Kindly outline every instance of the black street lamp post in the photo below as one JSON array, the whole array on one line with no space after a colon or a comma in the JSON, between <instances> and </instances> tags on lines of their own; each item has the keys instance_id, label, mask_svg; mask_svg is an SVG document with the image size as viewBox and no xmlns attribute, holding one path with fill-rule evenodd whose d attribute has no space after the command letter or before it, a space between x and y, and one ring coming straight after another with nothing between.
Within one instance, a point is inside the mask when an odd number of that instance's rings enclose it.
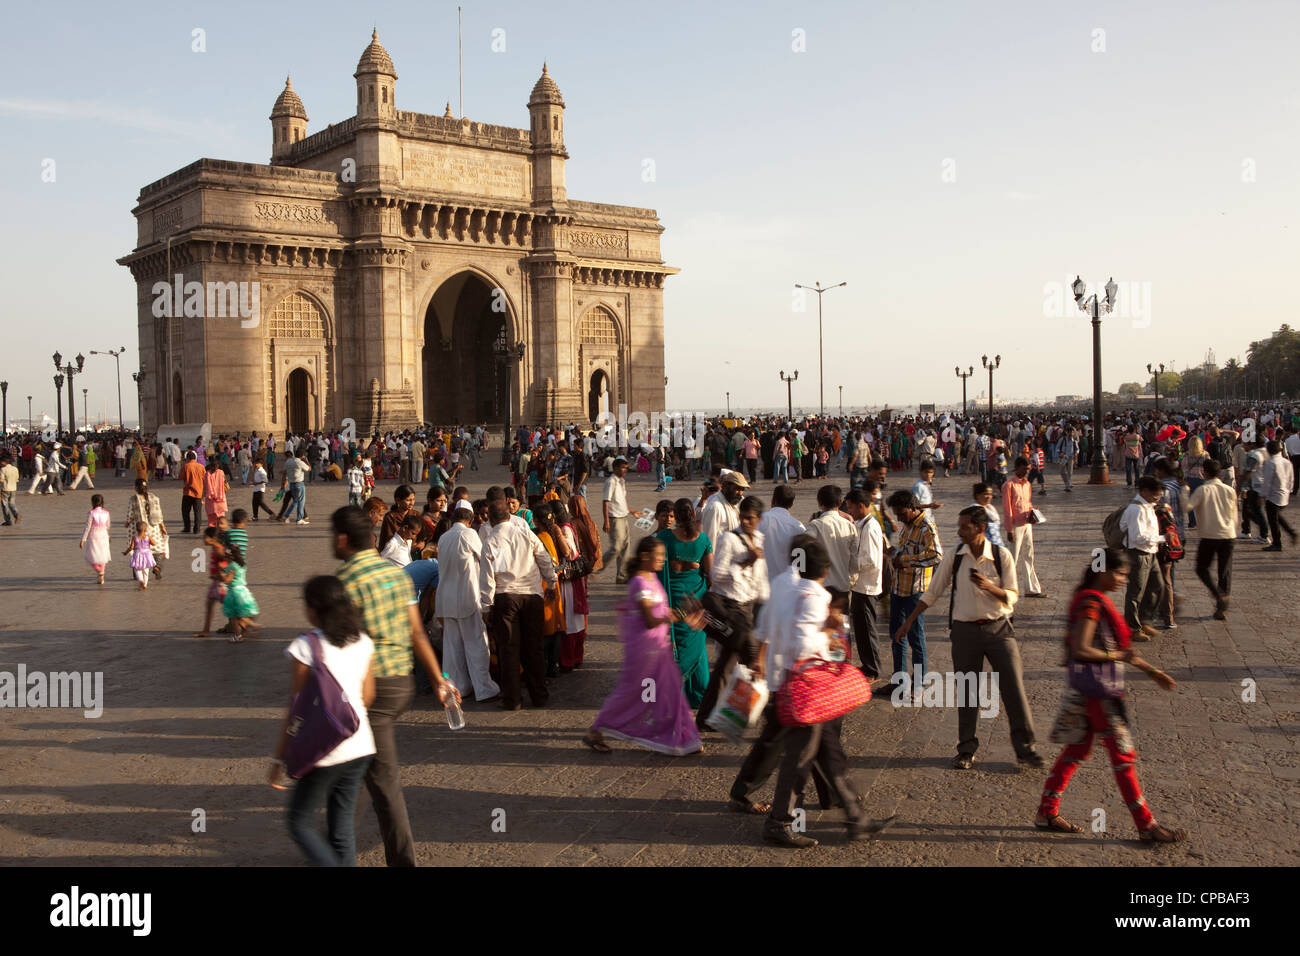
<instances>
[{"instance_id":1,"label":"black street lamp post","mask_svg":"<svg viewBox=\"0 0 1300 956\"><path fill-rule=\"evenodd\" d=\"M64 380L63 374L59 373L53 376L53 381L56 388L57 421L58 423L58 435L61 436L63 432L62 401L62 391Z\"/></svg>"},{"instance_id":2,"label":"black street lamp post","mask_svg":"<svg viewBox=\"0 0 1300 956\"><path fill-rule=\"evenodd\" d=\"M72 359L63 366L61 353L56 352L53 356L55 368L63 373L66 378L68 389L68 413L69 427L72 432L76 432L75 415L75 390L74 381L75 375L81 372L84 367L85 356L79 353L76 357L74 366Z\"/></svg>"},{"instance_id":3,"label":"black street lamp post","mask_svg":"<svg viewBox=\"0 0 1300 956\"><path fill-rule=\"evenodd\" d=\"M794 287L816 292L818 296L819 348L819 395L820 415L823 419L825 415L824 402L824 387L823 383L824 371L822 340L822 297L825 291L835 288L846 286L847 282L843 282L823 288L818 280L814 286L806 286L796 283Z\"/></svg>"},{"instance_id":4,"label":"black street lamp post","mask_svg":"<svg viewBox=\"0 0 1300 956\"><path fill-rule=\"evenodd\" d=\"M0 401L3 405L3 410L0 414L0 436L7 436L7 392L9 383L6 381L0 381Z\"/></svg>"},{"instance_id":5,"label":"black street lamp post","mask_svg":"<svg viewBox=\"0 0 1300 956\"><path fill-rule=\"evenodd\" d=\"M988 402L989 406L990 427L992 427L994 401L993 384L993 378L994 370L1000 367L1000 355L996 355L991 362L987 355L982 355L982 366L988 370L989 378Z\"/></svg>"},{"instance_id":6,"label":"black street lamp post","mask_svg":"<svg viewBox=\"0 0 1300 956\"><path fill-rule=\"evenodd\" d=\"M1163 363L1156 365L1148 363L1146 367L1148 372L1153 378L1154 388L1155 411L1158 418L1160 412L1159 393L1159 375L1165 372L1166 367Z\"/></svg>"},{"instance_id":7,"label":"black street lamp post","mask_svg":"<svg viewBox=\"0 0 1300 956\"><path fill-rule=\"evenodd\" d=\"M793 420L792 403L792 383L797 380L799 372L796 369L791 376L787 376L782 369L779 373L781 380L787 384L788 417L791 422Z\"/></svg>"},{"instance_id":8,"label":"black street lamp post","mask_svg":"<svg viewBox=\"0 0 1300 956\"><path fill-rule=\"evenodd\" d=\"M961 414L964 419L967 414L967 379L973 375L973 366L969 366L967 373L962 373L959 367L955 367L955 374L962 379L962 393L963 394L962 403Z\"/></svg>"},{"instance_id":9,"label":"black street lamp post","mask_svg":"<svg viewBox=\"0 0 1300 956\"><path fill-rule=\"evenodd\" d=\"M505 370L506 382L506 401L503 444L502 453L502 464L507 464L510 458L511 438L512 387L515 364L523 359L526 347L523 342L518 342L512 347L505 343L500 344L494 354L499 364Z\"/></svg>"},{"instance_id":10,"label":"black street lamp post","mask_svg":"<svg viewBox=\"0 0 1300 956\"><path fill-rule=\"evenodd\" d=\"M1089 484L1109 484L1108 466L1105 457L1101 399L1102 395L1100 317L1103 310L1107 313L1112 312L1116 303L1118 287L1111 277L1105 287L1105 300L1095 294L1085 297L1086 285L1077 275L1071 289L1080 311L1091 315L1093 331L1093 393L1092 463Z\"/></svg>"},{"instance_id":11,"label":"black street lamp post","mask_svg":"<svg viewBox=\"0 0 1300 956\"><path fill-rule=\"evenodd\" d=\"M146 377L146 370L142 368L137 372L132 372L132 378L137 386L137 428L142 431L143 427L142 418L142 390Z\"/></svg>"},{"instance_id":12,"label":"black street lamp post","mask_svg":"<svg viewBox=\"0 0 1300 956\"><path fill-rule=\"evenodd\" d=\"M32 402L33 396L28 395L27 398L29 409L29 425L28 430L29 436L32 431L33 426L32 413Z\"/></svg>"}]
</instances>

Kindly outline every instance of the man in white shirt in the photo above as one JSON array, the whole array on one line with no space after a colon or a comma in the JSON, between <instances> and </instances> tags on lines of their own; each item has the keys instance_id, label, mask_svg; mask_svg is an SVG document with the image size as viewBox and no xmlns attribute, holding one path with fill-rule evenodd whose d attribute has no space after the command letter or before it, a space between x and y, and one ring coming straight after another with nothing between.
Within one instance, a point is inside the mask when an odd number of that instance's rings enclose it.
<instances>
[{"instance_id":1,"label":"man in white shirt","mask_svg":"<svg viewBox=\"0 0 1300 956\"><path fill-rule=\"evenodd\" d=\"M795 536L805 532L804 525L793 516L789 510L795 502L795 491L789 484L781 484L774 489L771 498L771 507L763 514L757 529L762 534L766 553L764 564L770 581L789 568L790 543Z\"/></svg>"},{"instance_id":2,"label":"man in white shirt","mask_svg":"<svg viewBox=\"0 0 1300 956\"><path fill-rule=\"evenodd\" d=\"M1202 464L1203 483L1192 493L1184 483L1179 499L1181 509L1186 513L1195 511L1199 538L1196 557L1196 574L1215 599L1216 605L1214 616L1215 620L1225 620L1231 587L1231 568L1237 525L1237 496L1234 489L1220 480L1221 466L1214 458L1207 458ZM1217 583L1210 578L1209 570L1211 562L1217 559Z\"/></svg>"},{"instance_id":3,"label":"man in white shirt","mask_svg":"<svg viewBox=\"0 0 1300 956\"><path fill-rule=\"evenodd\" d=\"M878 504L881 496L877 484L868 478L862 488L853 490L845 497L844 506L855 526L856 534L851 555L852 583L849 598L850 614L862 672L874 685L881 679L881 664L877 641L878 604L883 588L883 572L885 557L883 530L872 509L873 502Z\"/></svg>"},{"instance_id":4,"label":"man in white shirt","mask_svg":"<svg viewBox=\"0 0 1300 956\"><path fill-rule=\"evenodd\" d=\"M1275 439L1267 442L1266 449L1268 456L1261 468L1260 497L1264 502L1270 531L1271 543L1264 551L1282 551L1281 532L1286 531L1294 548L1298 535L1280 512L1289 504L1294 477L1292 462L1283 454L1281 444Z\"/></svg>"},{"instance_id":5,"label":"man in white shirt","mask_svg":"<svg viewBox=\"0 0 1300 956\"><path fill-rule=\"evenodd\" d=\"M1156 555L1163 538L1159 531L1154 505L1162 498L1163 487L1154 476L1142 475L1137 480L1137 494L1123 514L1119 523L1124 535L1124 544L1130 560L1129 579L1125 599L1125 615L1134 641L1148 641L1157 633L1155 628L1141 621L1143 609L1153 613L1163 591L1163 583L1156 567Z\"/></svg>"},{"instance_id":6,"label":"man in white shirt","mask_svg":"<svg viewBox=\"0 0 1300 956\"><path fill-rule=\"evenodd\" d=\"M749 482L741 473L724 469L720 477L720 490L706 501L701 513L701 532L707 536L715 551L722 534L739 526L739 518L738 505L749 486Z\"/></svg>"},{"instance_id":7,"label":"man in white shirt","mask_svg":"<svg viewBox=\"0 0 1300 956\"><path fill-rule=\"evenodd\" d=\"M739 507L740 527L723 534L714 552L709 579L709 590L702 601L706 614L705 633L719 643L721 649L710 671L710 679L698 709L696 723L701 732L708 730L706 723L714 708L722 685L736 662L749 667L755 663L758 649L753 637L755 609L768 600L769 581L765 565L764 539L758 527L763 511L762 500L752 496L743 499Z\"/></svg>"},{"instance_id":8,"label":"man in white shirt","mask_svg":"<svg viewBox=\"0 0 1300 956\"><path fill-rule=\"evenodd\" d=\"M887 827L894 819L868 820L862 809L862 798L848 776L847 762L840 741L842 717L822 723L789 727L783 737L783 753L776 781L772 810L763 827L763 841L788 848L810 848L819 842L792 830L796 806L816 765L844 806L849 840L861 839ZM768 674L769 688L775 697L788 678L788 668L796 661L808 658L831 659L832 653L848 653L843 640L833 635L840 630L842 619L831 608L831 595L822 585L831 566L822 544L813 540L804 549L804 568L795 587L790 613L777 623L775 665Z\"/></svg>"},{"instance_id":9,"label":"man in white shirt","mask_svg":"<svg viewBox=\"0 0 1300 956\"><path fill-rule=\"evenodd\" d=\"M494 596L490 608L490 627L495 638L500 666L502 707L513 712L522 708L520 677L521 662L531 702L537 708L548 702L543 651L544 594L558 585L554 564L544 546L532 531L512 521L506 501L502 498L489 502L489 519L492 526L485 543L484 555L492 570L494 581Z\"/></svg>"},{"instance_id":10,"label":"man in white shirt","mask_svg":"<svg viewBox=\"0 0 1300 956\"><path fill-rule=\"evenodd\" d=\"M457 502L452 514L453 522L438 540L439 581L435 602L435 614L443 628L443 663L452 682L459 690L472 690L475 701L485 702L500 698L500 687L489 674L489 647L482 612L484 607L491 607L495 599L495 579L485 558L481 539L470 527L474 514L472 504L464 499Z\"/></svg>"},{"instance_id":11,"label":"man in white shirt","mask_svg":"<svg viewBox=\"0 0 1300 956\"><path fill-rule=\"evenodd\" d=\"M830 568L824 585L841 610L847 610L848 594L853 582L854 553L857 542L857 530L852 519L839 509L842 497L839 487L834 485L824 485L817 491L817 500L821 513L809 524L808 533L821 543L826 550L830 561Z\"/></svg>"},{"instance_id":12,"label":"man in white shirt","mask_svg":"<svg viewBox=\"0 0 1300 956\"><path fill-rule=\"evenodd\" d=\"M1292 465L1293 479L1291 491L1292 495L1300 494L1300 426L1292 424L1287 428L1288 433L1283 444L1283 450L1287 454Z\"/></svg>"},{"instance_id":13,"label":"man in white shirt","mask_svg":"<svg viewBox=\"0 0 1300 956\"><path fill-rule=\"evenodd\" d=\"M628 460L621 455L613 459L612 473L605 481L602 504L603 512L603 530L610 535L610 549L603 557L604 566L614 568L616 585L626 585L628 578L628 567L627 556L629 540L629 518L631 514L627 503L625 477L628 471Z\"/></svg>"}]
</instances>

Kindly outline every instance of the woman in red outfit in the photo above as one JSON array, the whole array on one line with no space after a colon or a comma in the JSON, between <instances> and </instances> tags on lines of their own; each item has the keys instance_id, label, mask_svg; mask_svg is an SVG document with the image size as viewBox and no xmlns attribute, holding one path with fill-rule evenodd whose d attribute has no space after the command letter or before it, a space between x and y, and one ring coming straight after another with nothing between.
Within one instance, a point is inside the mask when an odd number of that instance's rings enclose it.
<instances>
[{"instance_id":1,"label":"woman in red outfit","mask_svg":"<svg viewBox=\"0 0 1300 956\"><path fill-rule=\"evenodd\" d=\"M1175 843L1185 841L1188 831L1159 826L1143 798L1135 767L1137 755L1129 730L1123 682L1124 661L1142 671L1167 691L1176 687L1173 679L1136 655L1131 646L1128 625L1105 593L1123 587L1127 582L1129 563L1125 552L1114 548L1095 553L1069 608L1068 655L1069 681L1049 740L1066 745L1047 778L1035 823L1036 828L1079 834L1083 829L1058 815L1062 795L1075 771L1089 755L1098 734L1109 754L1119 790L1145 843Z\"/></svg>"}]
</instances>

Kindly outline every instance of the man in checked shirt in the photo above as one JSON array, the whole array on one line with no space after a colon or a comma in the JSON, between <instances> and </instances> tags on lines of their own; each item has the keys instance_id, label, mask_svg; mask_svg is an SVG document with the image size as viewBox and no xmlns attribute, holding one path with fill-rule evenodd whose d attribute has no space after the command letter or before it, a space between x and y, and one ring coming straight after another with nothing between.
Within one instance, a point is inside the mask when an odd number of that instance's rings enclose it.
<instances>
[{"instance_id":1,"label":"man in checked shirt","mask_svg":"<svg viewBox=\"0 0 1300 956\"><path fill-rule=\"evenodd\" d=\"M890 604L890 632L895 635L893 646L893 684L905 684L910 672L918 676L913 692L919 692L926 664L925 626L923 617L917 616L905 633L906 645L900 630L929 586L934 568L939 565L943 553L937 530L925 517L925 513L912 491L900 490L889 495L887 504L898 520L899 527L894 546L886 552L894 571ZM905 667L906 648L911 645L911 672Z\"/></svg>"}]
</instances>

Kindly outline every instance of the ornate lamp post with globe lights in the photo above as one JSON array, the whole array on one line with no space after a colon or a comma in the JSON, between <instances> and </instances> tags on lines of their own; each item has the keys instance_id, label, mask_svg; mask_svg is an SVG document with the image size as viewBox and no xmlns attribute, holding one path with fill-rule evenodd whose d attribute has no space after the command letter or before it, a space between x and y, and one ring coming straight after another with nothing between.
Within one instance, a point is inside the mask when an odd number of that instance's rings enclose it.
<instances>
[{"instance_id":1,"label":"ornate lamp post with globe lights","mask_svg":"<svg viewBox=\"0 0 1300 956\"><path fill-rule=\"evenodd\" d=\"M523 359L526 348L524 342L517 342L513 347L502 341L494 351L494 356L501 367L505 370L506 382L506 401L502 458L502 464L508 464L510 459L511 437L512 385L515 365Z\"/></svg>"},{"instance_id":2,"label":"ornate lamp post with globe lights","mask_svg":"<svg viewBox=\"0 0 1300 956\"><path fill-rule=\"evenodd\" d=\"M1000 367L1000 355L996 355L991 362L987 355L982 355L982 366L988 370L989 378L989 387L988 394L990 425L992 427L993 409L994 405L993 392L993 378L994 370Z\"/></svg>"},{"instance_id":3,"label":"ornate lamp post with globe lights","mask_svg":"<svg viewBox=\"0 0 1300 956\"><path fill-rule=\"evenodd\" d=\"M69 429L73 432L77 430L75 422L75 396L74 377L84 369L85 356L79 353L76 357L74 366L73 361L69 360L67 364L63 366L61 353L57 352L53 356L54 365L57 371L61 371L67 380L68 390Z\"/></svg>"},{"instance_id":4,"label":"ornate lamp post with globe lights","mask_svg":"<svg viewBox=\"0 0 1300 956\"><path fill-rule=\"evenodd\" d=\"M782 369L779 374L782 381L787 384L788 416L788 420L793 421L792 402L792 383L797 380L799 372L796 369L791 376L787 376Z\"/></svg>"},{"instance_id":5,"label":"ornate lamp post with globe lights","mask_svg":"<svg viewBox=\"0 0 1300 956\"><path fill-rule=\"evenodd\" d=\"M1159 399L1159 375L1165 373L1166 367L1163 363L1156 365L1148 363L1146 367L1149 374L1153 376L1154 390L1155 412L1158 417L1160 408Z\"/></svg>"},{"instance_id":6,"label":"ornate lamp post with globe lights","mask_svg":"<svg viewBox=\"0 0 1300 956\"><path fill-rule=\"evenodd\" d=\"M138 372L132 372L132 378L137 386L137 428L142 431L143 426L142 419L142 391L144 383L146 379L146 369L142 367Z\"/></svg>"},{"instance_id":7,"label":"ornate lamp post with globe lights","mask_svg":"<svg viewBox=\"0 0 1300 956\"><path fill-rule=\"evenodd\" d=\"M1113 312L1117 300L1118 286L1111 277L1104 288L1105 298L1100 298L1096 293L1086 297L1086 285L1077 275L1071 287L1073 295L1080 311L1091 315L1093 332L1093 416L1091 468L1088 484L1110 484L1108 470L1105 457L1101 398L1102 392L1101 357L1101 314Z\"/></svg>"}]
</instances>

